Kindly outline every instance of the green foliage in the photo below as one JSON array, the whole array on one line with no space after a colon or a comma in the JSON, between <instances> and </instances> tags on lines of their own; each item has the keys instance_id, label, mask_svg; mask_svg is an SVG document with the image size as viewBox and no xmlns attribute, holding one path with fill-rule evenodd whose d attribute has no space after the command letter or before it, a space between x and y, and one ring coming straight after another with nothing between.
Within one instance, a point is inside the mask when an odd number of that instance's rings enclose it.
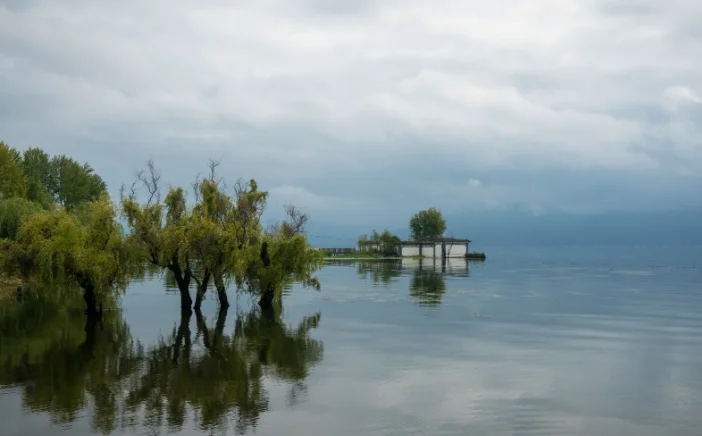
<instances>
[{"instance_id":1,"label":"green foliage","mask_svg":"<svg viewBox=\"0 0 702 436\"><path fill-rule=\"evenodd\" d=\"M21 153L0 141L0 198L21 197L40 204L44 209L49 209L52 204L58 204L70 211L83 203L94 202L107 193L104 181L93 170L87 163L82 165L68 157L61 155L50 158L48 154L38 148L30 148Z\"/></svg>"},{"instance_id":2,"label":"green foliage","mask_svg":"<svg viewBox=\"0 0 702 436\"><path fill-rule=\"evenodd\" d=\"M259 303L263 308L268 308L275 302L279 302L284 288L294 282L299 282L302 286L320 290L319 280L313 275L322 265L324 257L323 252L311 246L304 235L304 226L308 219L306 215L301 213L293 206L286 206L288 219L277 225L272 226L263 234L260 255L249 257L244 274L236 278L239 288L260 297Z\"/></svg>"},{"instance_id":3,"label":"green foliage","mask_svg":"<svg viewBox=\"0 0 702 436\"><path fill-rule=\"evenodd\" d=\"M401 242L400 238L396 236L391 233L386 229L379 236L380 249L382 253L386 255L390 255L397 254L396 249Z\"/></svg>"},{"instance_id":4,"label":"green foliage","mask_svg":"<svg viewBox=\"0 0 702 436\"><path fill-rule=\"evenodd\" d=\"M251 180L247 183L238 183L234 198L221 193L216 182L210 178L201 181L199 188L199 200L195 206L191 219L190 246L203 269L203 276L212 275L219 292L224 285L224 281L242 275L249 260L259 257L262 231L260 217L265 207L267 193L259 191L255 180Z\"/></svg>"},{"instance_id":5,"label":"green foliage","mask_svg":"<svg viewBox=\"0 0 702 436\"><path fill-rule=\"evenodd\" d=\"M28 180L28 185L27 198L32 201L39 203L47 210L54 200L52 193L56 191L58 181L55 169L51 162L49 155L39 148L30 148L25 150L22 156L22 162L23 168Z\"/></svg>"},{"instance_id":6,"label":"green foliage","mask_svg":"<svg viewBox=\"0 0 702 436\"><path fill-rule=\"evenodd\" d=\"M87 163L82 165L70 158L63 155L53 157L50 163L50 175L43 176L52 183L48 187L55 201L70 211L81 203L95 201L107 192L106 185L100 176L96 174L93 170Z\"/></svg>"},{"instance_id":7,"label":"green foliage","mask_svg":"<svg viewBox=\"0 0 702 436\"><path fill-rule=\"evenodd\" d=\"M128 245L137 255L138 261L142 262L146 261L156 266L167 269L173 274L179 286L184 286L187 291L192 272L190 262L188 232L190 223L185 208L185 195L183 190L179 188L170 188L163 204L155 192L147 202L141 204L133 193L128 196L123 196L121 204L122 215L126 219L130 232L127 238Z\"/></svg>"},{"instance_id":8,"label":"green foliage","mask_svg":"<svg viewBox=\"0 0 702 436\"><path fill-rule=\"evenodd\" d=\"M412 239L418 241L430 241L440 238L446 230L446 223L440 211L435 208L428 208L430 209L420 211L411 217L409 224Z\"/></svg>"},{"instance_id":9,"label":"green foliage","mask_svg":"<svg viewBox=\"0 0 702 436\"><path fill-rule=\"evenodd\" d=\"M366 245L368 241L368 235L366 234L361 234L357 239L357 245L359 249L359 250L363 250Z\"/></svg>"},{"instance_id":10,"label":"green foliage","mask_svg":"<svg viewBox=\"0 0 702 436\"><path fill-rule=\"evenodd\" d=\"M6 199L0 199L0 238L4 238L15 239L19 230L21 223L32 214L40 212L42 208L40 204L18 197Z\"/></svg>"},{"instance_id":11,"label":"green foliage","mask_svg":"<svg viewBox=\"0 0 702 436\"><path fill-rule=\"evenodd\" d=\"M221 305L227 306L226 284L232 282L252 293L265 294L272 290L277 296L284 285L294 281L317 288L320 284L311 276L322 260L322 254L311 247L302 233L307 217L292 206L285 207L290 218L266 232L259 221L265 208L268 193L259 190L255 180L237 183L231 196L222 191L223 182L217 179L215 173L217 163L210 163L210 177L194 182L195 204L188 209L184 189L171 187L164 200L160 200L158 181L160 176L150 161L147 174L141 172L136 179L147 189L148 201L139 203L134 187L130 194L122 197L122 211L130 229L129 244L136 248L143 260L170 270L181 293L181 309L187 311L191 303L188 286L191 278L197 283L198 292L195 304L196 309L210 282L214 282ZM264 266L260 256L265 242L273 263L270 268Z\"/></svg>"},{"instance_id":12,"label":"green foliage","mask_svg":"<svg viewBox=\"0 0 702 436\"><path fill-rule=\"evenodd\" d=\"M74 215L63 209L43 211L29 215L25 218L13 242L5 241L3 267L7 272L17 274L26 279L49 286L59 284L76 284L99 295L126 288L129 260L129 253L124 246L121 226L114 220L116 212L112 203L105 197L101 197L98 201L91 203L89 211L82 222Z\"/></svg>"},{"instance_id":13,"label":"green foliage","mask_svg":"<svg viewBox=\"0 0 702 436\"><path fill-rule=\"evenodd\" d=\"M284 288L294 282L299 282L302 286L320 290L320 284L314 274L322 265L324 256L322 252L309 245L303 235L296 234L291 236L284 233L285 225L280 225L270 231L264 238L270 263L267 267L261 259L250 257L245 274L236 278L238 286L244 291L258 296L263 300L267 298L272 302L279 301Z\"/></svg>"},{"instance_id":14,"label":"green foliage","mask_svg":"<svg viewBox=\"0 0 702 436\"><path fill-rule=\"evenodd\" d=\"M0 142L0 198L5 199L15 197L19 197L23 198L27 196L28 182L23 170L21 164L18 160L18 153L3 142Z\"/></svg>"},{"instance_id":15,"label":"green foliage","mask_svg":"<svg viewBox=\"0 0 702 436\"><path fill-rule=\"evenodd\" d=\"M357 241L360 249L372 254L380 254L384 256L390 256L397 255L397 247L401 242L400 238L394 235L387 229L380 233L379 234L374 228L369 239L367 234L360 235Z\"/></svg>"}]
</instances>

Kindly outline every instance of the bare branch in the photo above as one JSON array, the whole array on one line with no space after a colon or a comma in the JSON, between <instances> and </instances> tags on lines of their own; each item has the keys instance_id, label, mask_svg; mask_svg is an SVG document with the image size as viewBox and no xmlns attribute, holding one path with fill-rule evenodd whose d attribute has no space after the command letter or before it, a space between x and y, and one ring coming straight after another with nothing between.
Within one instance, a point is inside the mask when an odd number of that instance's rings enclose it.
<instances>
[{"instance_id":1,"label":"bare branch","mask_svg":"<svg viewBox=\"0 0 702 436\"><path fill-rule=\"evenodd\" d=\"M209 180L216 185L220 192L224 192L226 189L226 185L222 176L217 180L217 168L221 165L221 160L216 161L211 158L208 166L209 170Z\"/></svg>"},{"instance_id":2,"label":"bare branch","mask_svg":"<svg viewBox=\"0 0 702 436\"><path fill-rule=\"evenodd\" d=\"M196 203L200 203L201 199L200 186L202 179L200 174L199 172L196 176L194 181L191 186L192 186L195 198Z\"/></svg>"},{"instance_id":3,"label":"bare branch","mask_svg":"<svg viewBox=\"0 0 702 436\"><path fill-rule=\"evenodd\" d=\"M135 178L132 183L130 189L130 196L133 198L137 197L136 196L136 187L139 181L139 179L137 178Z\"/></svg>"},{"instance_id":4,"label":"bare branch","mask_svg":"<svg viewBox=\"0 0 702 436\"><path fill-rule=\"evenodd\" d=\"M280 224L276 222L275 222L268 225L265 231L267 235L271 235L275 234L278 230L280 226Z\"/></svg>"},{"instance_id":5,"label":"bare branch","mask_svg":"<svg viewBox=\"0 0 702 436\"><path fill-rule=\"evenodd\" d=\"M161 187L159 183L161 180L161 176L156 169L153 159L151 159L145 164L149 174L145 174L143 169L137 173L135 184L136 186L136 182L141 182L144 186L149 194L149 199L146 203L147 205L151 205L155 198L157 204L161 202Z\"/></svg>"},{"instance_id":6,"label":"bare branch","mask_svg":"<svg viewBox=\"0 0 702 436\"><path fill-rule=\"evenodd\" d=\"M241 197L246 193L248 184L241 178L239 178L234 185L233 188L235 196L237 199Z\"/></svg>"},{"instance_id":7,"label":"bare branch","mask_svg":"<svg viewBox=\"0 0 702 436\"><path fill-rule=\"evenodd\" d=\"M285 206L285 210L290 222L287 223L289 227L290 236L298 234L303 234L305 230L305 226L309 220L309 216L301 211L293 205L289 204Z\"/></svg>"}]
</instances>

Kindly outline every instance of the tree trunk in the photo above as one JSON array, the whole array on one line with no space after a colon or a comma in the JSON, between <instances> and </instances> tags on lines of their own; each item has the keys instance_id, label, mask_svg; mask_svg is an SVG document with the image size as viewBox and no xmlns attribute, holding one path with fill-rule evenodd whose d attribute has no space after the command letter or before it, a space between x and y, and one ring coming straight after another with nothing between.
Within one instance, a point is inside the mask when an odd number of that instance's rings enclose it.
<instances>
[{"instance_id":1,"label":"tree trunk","mask_svg":"<svg viewBox=\"0 0 702 436\"><path fill-rule=\"evenodd\" d=\"M198 286L194 308L197 312L200 310L203 298L207 290L208 284L209 284L210 274L209 272L205 272L202 282Z\"/></svg>"},{"instance_id":2,"label":"tree trunk","mask_svg":"<svg viewBox=\"0 0 702 436\"><path fill-rule=\"evenodd\" d=\"M94 288L94 286L90 285L86 285L84 288L84 300L86 304L86 309L85 313L89 319L97 319L102 314L102 310L98 311L97 308L97 300Z\"/></svg>"},{"instance_id":3,"label":"tree trunk","mask_svg":"<svg viewBox=\"0 0 702 436\"><path fill-rule=\"evenodd\" d=\"M258 304L261 308L263 312L267 312L269 313L273 311L273 306L274 292L272 284L266 280L265 289L262 293ZM260 256L265 268L268 268L271 262L270 258L267 251L267 243L265 242L262 244Z\"/></svg>"},{"instance_id":4,"label":"tree trunk","mask_svg":"<svg viewBox=\"0 0 702 436\"><path fill-rule=\"evenodd\" d=\"M215 278L215 284L217 291L220 304L220 309L227 309L229 306L228 297L226 292L226 288L224 284L221 276L217 275Z\"/></svg>"},{"instance_id":5,"label":"tree trunk","mask_svg":"<svg viewBox=\"0 0 702 436\"><path fill-rule=\"evenodd\" d=\"M192 313L192 309L193 301L190 295L189 290L189 286L185 284L178 283L180 293L181 301L181 313Z\"/></svg>"},{"instance_id":6,"label":"tree trunk","mask_svg":"<svg viewBox=\"0 0 702 436\"><path fill-rule=\"evenodd\" d=\"M192 313L192 308L193 302L189 290L191 277L189 271L183 273L178 264L175 264L169 268L174 275L174 277L179 289L181 300L181 313Z\"/></svg>"},{"instance_id":7,"label":"tree trunk","mask_svg":"<svg viewBox=\"0 0 702 436\"><path fill-rule=\"evenodd\" d=\"M265 291L262 294L260 299L258 303L261 308L263 312L269 313L273 311L273 301L275 295L272 284L268 284Z\"/></svg>"}]
</instances>

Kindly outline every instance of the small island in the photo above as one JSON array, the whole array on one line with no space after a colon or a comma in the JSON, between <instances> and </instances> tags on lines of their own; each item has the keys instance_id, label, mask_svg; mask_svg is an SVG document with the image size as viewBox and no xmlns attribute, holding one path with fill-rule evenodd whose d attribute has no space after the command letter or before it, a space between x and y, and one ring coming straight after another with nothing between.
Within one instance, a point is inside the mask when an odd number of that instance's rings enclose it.
<instances>
[{"instance_id":1,"label":"small island","mask_svg":"<svg viewBox=\"0 0 702 436\"><path fill-rule=\"evenodd\" d=\"M486 253L470 251L471 240L445 236L446 228L446 222L439 210L435 208L430 208L426 210L421 210L412 216L409 222L410 239L404 241L386 229L380 234L374 229L369 237L366 233L358 238L356 247L346 248L320 248L327 259L356 259L360 260L373 259L428 258L438 259L461 258L472 260L486 260Z\"/></svg>"}]
</instances>

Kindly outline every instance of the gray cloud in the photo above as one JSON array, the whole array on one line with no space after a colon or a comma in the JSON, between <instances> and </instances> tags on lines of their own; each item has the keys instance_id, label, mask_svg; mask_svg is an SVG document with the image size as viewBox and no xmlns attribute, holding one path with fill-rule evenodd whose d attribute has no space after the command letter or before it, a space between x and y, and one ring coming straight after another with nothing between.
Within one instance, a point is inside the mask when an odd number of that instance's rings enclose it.
<instances>
[{"instance_id":1,"label":"gray cloud","mask_svg":"<svg viewBox=\"0 0 702 436\"><path fill-rule=\"evenodd\" d=\"M511 207L540 212L678 209L700 207L702 165L702 87L698 84L702 66L695 55L702 51L701 3L689 0L667 2L583 0L564 4L543 0L524 2L406 1L400 2L307 0L296 4L274 0L259 2L114 1L94 2L83 0L15 2L0 1L0 129L3 139L18 147L40 146L52 153L66 153L91 162L105 177L114 193L146 159L155 157L169 183L188 183L210 158L222 158L226 177L255 177L272 192L271 206L296 201L322 220L383 220L405 223L407 212L433 204L456 212Z\"/></svg>"}]
</instances>

